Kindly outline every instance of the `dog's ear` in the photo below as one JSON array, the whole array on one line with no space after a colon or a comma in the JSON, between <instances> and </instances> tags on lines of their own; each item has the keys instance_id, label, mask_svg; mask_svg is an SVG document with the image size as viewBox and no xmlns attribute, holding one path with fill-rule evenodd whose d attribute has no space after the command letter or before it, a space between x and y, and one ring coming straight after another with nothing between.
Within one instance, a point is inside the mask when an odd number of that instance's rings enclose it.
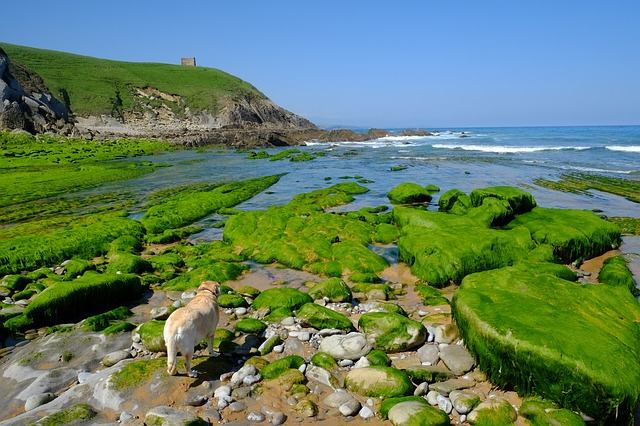
<instances>
[{"instance_id":1,"label":"dog's ear","mask_svg":"<svg viewBox=\"0 0 640 426\"><path fill-rule=\"evenodd\" d=\"M205 289L209 291L210 291L217 296L219 295L220 289L220 285L218 282L212 281L205 281L203 282L202 282L198 289L198 291Z\"/></svg>"}]
</instances>

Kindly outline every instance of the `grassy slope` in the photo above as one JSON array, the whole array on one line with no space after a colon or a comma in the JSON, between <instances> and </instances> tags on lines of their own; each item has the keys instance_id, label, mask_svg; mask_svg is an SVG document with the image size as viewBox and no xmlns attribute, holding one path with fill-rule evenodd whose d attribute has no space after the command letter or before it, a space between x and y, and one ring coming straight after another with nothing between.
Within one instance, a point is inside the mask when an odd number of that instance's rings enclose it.
<instances>
[{"instance_id":1,"label":"grassy slope","mask_svg":"<svg viewBox=\"0 0 640 426\"><path fill-rule=\"evenodd\" d=\"M40 75L54 95L58 97L60 89L66 89L70 97L72 110L80 115L110 114L116 88L119 89L125 110L133 108L134 100L128 88L135 87L143 88L151 86L165 93L179 95L185 99L187 105L194 111L209 110L215 113L221 106L221 99L228 97L265 97L256 88L244 81L220 70L202 67L184 67L177 65L113 61L49 50L39 49L3 43L0 46L7 52L11 59L28 67Z\"/></svg>"}]
</instances>

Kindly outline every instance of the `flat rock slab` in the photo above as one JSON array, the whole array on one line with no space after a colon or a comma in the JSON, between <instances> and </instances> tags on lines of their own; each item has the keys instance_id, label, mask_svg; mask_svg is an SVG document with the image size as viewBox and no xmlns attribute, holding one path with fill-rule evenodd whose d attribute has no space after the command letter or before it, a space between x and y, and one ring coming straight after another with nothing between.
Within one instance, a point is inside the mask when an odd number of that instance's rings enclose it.
<instances>
[{"instance_id":1,"label":"flat rock slab","mask_svg":"<svg viewBox=\"0 0 640 426\"><path fill-rule=\"evenodd\" d=\"M475 363L474 359L468 351L461 345L447 345L440 348L439 356L448 368L456 375L461 375L472 369Z\"/></svg>"},{"instance_id":2,"label":"flat rock slab","mask_svg":"<svg viewBox=\"0 0 640 426\"><path fill-rule=\"evenodd\" d=\"M436 391L441 394L446 396L450 394L452 391L469 388L474 386L475 382L472 380L457 378L435 383L430 385L428 389Z\"/></svg>"},{"instance_id":3,"label":"flat rock slab","mask_svg":"<svg viewBox=\"0 0 640 426\"><path fill-rule=\"evenodd\" d=\"M163 426L180 426L191 425L206 424L203 420L196 415L167 406L157 406L148 411L145 417L145 424Z\"/></svg>"}]
</instances>

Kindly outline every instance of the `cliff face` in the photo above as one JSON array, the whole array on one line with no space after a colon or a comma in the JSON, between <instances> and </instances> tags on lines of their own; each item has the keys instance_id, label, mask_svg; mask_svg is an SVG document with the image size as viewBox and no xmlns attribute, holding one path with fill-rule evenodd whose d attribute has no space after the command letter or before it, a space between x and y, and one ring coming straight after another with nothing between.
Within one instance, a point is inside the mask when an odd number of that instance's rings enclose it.
<instances>
[{"instance_id":1,"label":"cliff face","mask_svg":"<svg viewBox=\"0 0 640 426\"><path fill-rule=\"evenodd\" d=\"M77 130L87 137L103 137L129 135L168 137L193 133L216 131L222 129L247 129L269 131L285 131L295 129L316 129L311 122L278 106L248 82L218 69L203 67L185 67L167 64L114 61L62 52L2 44L11 57L14 67L22 72L13 73L23 75L28 83L21 85L28 95L46 104L56 118L68 118L71 109ZM64 95L64 103L59 102L51 93ZM27 130L38 132L44 127L36 125ZM20 124L12 120L14 128ZM17 100L21 95L10 98Z\"/></svg>"},{"instance_id":2,"label":"cliff face","mask_svg":"<svg viewBox=\"0 0 640 426\"><path fill-rule=\"evenodd\" d=\"M40 76L19 64L12 63L5 51L0 48L0 128L24 130L34 133L40 133L50 131L65 134L71 134L74 129L73 125L70 121L70 114L65 104L53 96Z\"/></svg>"}]
</instances>

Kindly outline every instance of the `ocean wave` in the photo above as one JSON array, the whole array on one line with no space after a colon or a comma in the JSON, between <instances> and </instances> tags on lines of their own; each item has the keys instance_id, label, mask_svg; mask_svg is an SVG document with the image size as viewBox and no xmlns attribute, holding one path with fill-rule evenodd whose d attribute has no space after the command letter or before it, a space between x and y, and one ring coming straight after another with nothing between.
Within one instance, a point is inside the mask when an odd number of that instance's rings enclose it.
<instances>
[{"instance_id":1,"label":"ocean wave","mask_svg":"<svg viewBox=\"0 0 640 426\"><path fill-rule=\"evenodd\" d=\"M388 141L392 142L397 141L408 141L424 139L429 137L431 136L409 135L398 135L400 136L388 135L390 136L386 136L375 139L372 141Z\"/></svg>"},{"instance_id":2,"label":"ocean wave","mask_svg":"<svg viewBox=\"0 0 640 426\"><path fill-rule=\"evenodd\" d=\"M547 151L575 150L580 151L589 149L592 147L582 146L524 146L520 147L516 146L494 145L471 145L449 144L432 144L432 148L439 149L456 149L468 151L475 151L493 153L529 153Z\"/></svg>"},{"instance_id":3,"label":"ocean wave","mask_svg":"<svg viewBox=\"0 0 640 426\"><path fill-rule=\"evenodd\" d=\"M573 170L586 172L601 173L624 174L637 174L640 170L616 170L596 168L579 166L560 166L561 169L566 170Z\"/></svg>"},{"instance_id":4,"label":"ocean wave","mask_svg":"<svg viewBox=\"0 0 640 426\"><path fill-rule=\"evenodd\" d=\"M616 145L613 145L604 147L608 150L621 152L625 152L640 153L640 146L638 145L630 145L626 146Z\"/></svg>"}]
</instances>

